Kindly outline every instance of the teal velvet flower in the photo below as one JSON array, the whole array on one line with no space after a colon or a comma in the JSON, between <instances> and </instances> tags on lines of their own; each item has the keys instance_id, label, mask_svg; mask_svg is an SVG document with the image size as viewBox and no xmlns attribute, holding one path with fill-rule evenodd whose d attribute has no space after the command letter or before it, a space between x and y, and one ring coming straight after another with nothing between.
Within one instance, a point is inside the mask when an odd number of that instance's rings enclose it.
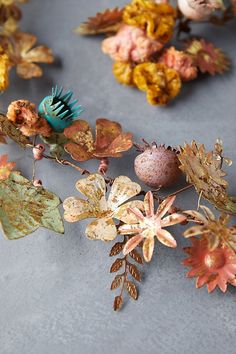
<instances>
[{"instance_id":1,"label":"teal velvet flower","mask_svg":"<svg viewBox=\"0 0 236 354\"><path fill-rule=\"evenodd\" d=\"M63 95L63 88L58 88L57 86L52 89L52 94L44 98L40 104L38 110L40 116L47 120L47 121L55 132L63 132L65 128L71 125L78 117L83 111L81 105L76 106L78 100L71 101L73 95L73 91L69 91Z\"/></svg>"}]
</instances>

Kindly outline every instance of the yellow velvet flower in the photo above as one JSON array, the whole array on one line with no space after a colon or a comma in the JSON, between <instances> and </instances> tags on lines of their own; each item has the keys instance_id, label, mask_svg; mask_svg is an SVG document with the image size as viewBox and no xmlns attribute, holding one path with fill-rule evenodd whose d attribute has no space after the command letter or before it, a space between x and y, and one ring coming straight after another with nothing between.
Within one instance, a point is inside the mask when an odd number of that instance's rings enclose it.
<instances>
[{"instance_id":1,"label":"yellow velvet flower","mask_svg":"<svg viewBox=\"0 0 236 354\"><path fill-rule=\"evenodd\" d=\"M116 61L113 65L113 73L117 81L121 84L131 86L133 85L133 70L134 70L131 63L117 62Z\"/></svg>"},{"instance_id":2,"label":"yellow velvet flower","mask_svg":"<svg viewBox=\"0 0 236 354\"><path fill-rule=\"evenodd\" d=\"M9 84L9 70L10 64L8 55L3 51L1 47L0 48L0 91L2 91L6 90Z\"/></svg>"},{"instance_id":3,"label":"yellow velvet flower","mask_svg":"<svg viewBox=\"0 0 236 354\"><path fill-rule=\"evenodd\" d=\"M160 3L160 4L147 0L133 0L130 4L125 7L123 14L123 21L127 24L141 28L146 31L148 36L152 38L160 41L163 43L167 43L172 37L175 23L176 11L170 4L166 3Z\"/></svg>"},{"instance_id":4,"label":"yellow velvet flower","mask_svg":"<svg viewBox=\"0 0 236 354\"><path fill-rule=\"evenodd\" d=\"M150 104L155 105L164 105L168 103L172 98L176 97L179 92L181 88L181 80L179 75L177 71L173 69L168 68L165 64L158 63L151 63L150 62L146 63L140 64L135 67L133 76L134 82L139 89L147 93L147 100Z\"/></svg>"}]
</instances>

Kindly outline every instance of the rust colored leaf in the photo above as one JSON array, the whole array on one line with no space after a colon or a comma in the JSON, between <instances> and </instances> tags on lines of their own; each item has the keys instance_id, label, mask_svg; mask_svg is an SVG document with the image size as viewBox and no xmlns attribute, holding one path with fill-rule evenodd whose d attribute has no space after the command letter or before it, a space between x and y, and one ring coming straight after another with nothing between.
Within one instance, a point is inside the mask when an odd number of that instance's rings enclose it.
<instances>
[{"instance_id":1,"label":"rust colored leaf","mask_svg":"<svg viewBox=\"0 0 236 354\"><path fill-rule=\"evenodd\" d=\"M114 311L119 311L121 308L123 304L123 298L120 294L119 296L116 296L114 300L114 306L113 304Z\"/></svg>"},{"instance_id":2,"label":"rust colored leaf","mask_svg":"<svg viewBox=\"0 0 236 354\"><path fill-rule=\"evenodd\" d=\"M135 300L139 299L138 298L138 294L136 286L133 282L129 281L126 281L125 284L125 286L130 296Z\"/></svg>"},{"instance_id":3,"label":"rust colored leaf","mask_svg":"<svg viewBox=\"0 0 236 354\"><path fill-rule=\"evenodd\" d=\"M5 115L1 114L0 115L0 124L1 132L3 133L14 141L19 145L24 148L27 144L31 143L30 142L29 138L25 136L18 130L14 124L9 121Z\"/></svg>"},{"instance_id":4,"label":"rust colored leaf","mask_svg":"<svg viewBox=\"0 0 236 354\"><path fill-rule=\"evenodd\" d=\"M6 180L9 177L12 170L15 166L16 165L15 162L8 162L8 155L0 155L0 181Z\"/></svg>"},{"instance_id":5,"label":"rust colored leaf","mask_svg":"<svg viewBox=\"0 0 236 354\"><path fill-rule=\"evenodd\" d=\"M134 250L129 253L130 257L132 257L137 263L142 264L143 264L143 259L141 255L134 249Z\"/></svg>"},{"instance_id":6,"label":"rust colored leaf","mask_svg":"<svg viewBox=\"0 0 236 354\"><path fill-rule=\"evenodd\" d=\"M122 281L122 275L117 275L112 282L111 287L110 289L112 290L116 289L121 285Z\"/></svg>"},{"instance_id":7,"label":"rust colored leaf","mask_svg":"<svg viewBox=\"0 0 236 354\"><path fill-rule=\"evenodd\" d=\"M110 269L110 273L116 272L122 267L123 263L123 259L118 258L118 259L115 260L115 261L112 265Z\"/></svg>"},{"instance_id":8,"label":"rust colored leaf","mask_svg":"<svg viewBox=\"0 0 236 354\"><path fill-rule=\"evenodd\" d=\"M123 250L124 244L125 243L119 242L115 244L112 248L109 255L110 257L115 256L120 253Z\"/></svg>"},{"instance_id":9,"label":"rust colored leaf","mask_svg":"<svg viewBox=\"0 0 236 354\"><path fill-rule=\"evenodd\" d=\"M133 277L135 279L140 282L141 280L141 276L140 272L137 267L133 264L129 263L128 268L130 273Z\"/></svg>"},{"instance_id":10,"label":"rust colored leaf","mask_svg":"<svg viewBox=\"0 0 236 354\"><path fill-rule=\"evenodd\" d=\"M122 21L122 17L123 9L115 8L113 9L107 9L103 12L98 13L93 17L89 17L88 20L75 29L75 32L80 34L83 35L93 35L105 33L109 33L116 32L119 28L120 25Z\"/></svg>"}]
</instances>

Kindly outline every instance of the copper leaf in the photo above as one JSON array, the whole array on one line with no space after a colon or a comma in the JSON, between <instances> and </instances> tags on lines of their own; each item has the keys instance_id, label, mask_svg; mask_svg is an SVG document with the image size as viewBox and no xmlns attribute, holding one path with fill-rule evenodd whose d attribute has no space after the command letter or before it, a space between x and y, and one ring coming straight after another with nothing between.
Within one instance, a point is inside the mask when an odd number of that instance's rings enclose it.
<instances>
[{"instance_id":1,"label":"copper leaf","mask_svg":"<svg viewBox=\"0 0 236 354\"><path fill-rule=\"evenodd\" d=\"M123 263L123 259L118 258L118 259L115 260L115 261L112 265L110 269L110 273L116 272L122 267Z\"/></svg>"},{"instance_id":2,"label":"copper leaf","mask_svg":"<svg viewBox=\"0 0 236 354\"><path fill-rule=\"evenodd\" d=\"M138 298L138 294L137 289L134 283L130 281L126 281L125 284L125 286L130 296L135 300L139 299Z\"/></svg>"},{"instance_id":3,"label":"copper leaf","mask_svg":"<svg viewBox=\"0 0 236 354\"><path fill-rule=\"evenodd\" d=\"M111 286L111 290L117 289L121 284L122 282L122 275L117 275L112 282Z\"/></svg>"},{"instance_id":4,"label":"copper leaf","mask_svg":"<svg viewBox=\"0 0 236 354\"><path fill-rule=\"evenodd\" d=\"M119 311L121 308L123 303L123 299L121 295L120 296L116 296L114 300L114 304L113 305L114 311Z\"/></svg>"}]
</instances>

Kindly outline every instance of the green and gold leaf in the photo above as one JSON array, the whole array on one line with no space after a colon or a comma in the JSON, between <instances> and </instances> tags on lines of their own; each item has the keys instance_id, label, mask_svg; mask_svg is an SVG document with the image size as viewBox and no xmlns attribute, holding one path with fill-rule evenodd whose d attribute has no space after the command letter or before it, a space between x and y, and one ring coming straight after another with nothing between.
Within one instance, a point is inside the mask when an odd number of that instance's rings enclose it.
<instances>
[{"instance_id":1,"label":"green and gold leaf","mask_svg":"<svg viewBox=\"0 0 236 354\"><path fill-rule=\"evenodd\" d=\"M0 125L1 133L5 134L7 136L14 141L19 145L22 147L24 147L28 144L30 144L30 139L22 134L12 122L8 120L6 116L2 114L0 114Z\"/></svg>"},{"instance_id":2,"label":"green and gold leaf","mask_svg":"<svg viewBox=\"0 0 236 354\"><path fill-rule=\"evenodd\" d=\"M60 199L56 195L41 187L34 187L31 181L16 173L11 173L9 178L0 182L0 223L5 237L10 240L15 240L30 234L35 231L40 227L44 227L46 228L62 234L64 233L64 226L58 207L60 203Z\"/></svg>"}]
</instances>

